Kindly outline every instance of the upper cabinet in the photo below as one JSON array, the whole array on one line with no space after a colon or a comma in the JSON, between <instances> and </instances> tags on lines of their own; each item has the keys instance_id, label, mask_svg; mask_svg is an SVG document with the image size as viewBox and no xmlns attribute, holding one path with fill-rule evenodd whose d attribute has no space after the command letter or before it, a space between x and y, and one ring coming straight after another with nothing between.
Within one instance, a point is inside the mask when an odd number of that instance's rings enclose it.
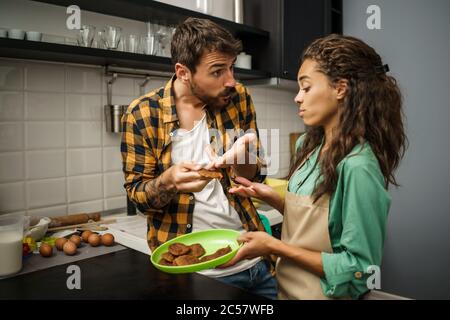
<instances>
[{"instance_id":1,"label":"upper cabinet","mask_svg":"<svg viewBox=\"0 0 450 320\"><path fill-rule=\"evenodd\" d=\"M223 26L243 42L244 50L258 60L259 48L263 47L270 41L270 33L261 28L235 23L231 21L207 15L194 11L151 0L34 0L30 2L36 2L65 7L72 5L78 5L82 11L86 11L144 22L149 22L174 26L182 22L189 17L207 18ZM100 49L62 44L0 38L0 57L9 57L23 59L32 59L87 64L142 69L167 73L173 72L173 67L170 58L153 55L149 55L113 50ZM254 64L252 70L236 68L235 72L238 80L270 78L270 73L265 69L259 69Z\"/></svg>"},{"instance_id":2,"label":"upper cabinet","mask_svg":"<svg viewBox=\"0 0 450 320\"><path fill-rule=\"evenodd\" d=\"M332 33L342 33L342 0L245 0L245 23L269 31L271 35L269 43L254 44L259 47L259 53L254 59L254 65L261 69L269 71L273 77L277 77L292 80L296 79L302 52L316 38Z\"/></svg>"}]
</instances>

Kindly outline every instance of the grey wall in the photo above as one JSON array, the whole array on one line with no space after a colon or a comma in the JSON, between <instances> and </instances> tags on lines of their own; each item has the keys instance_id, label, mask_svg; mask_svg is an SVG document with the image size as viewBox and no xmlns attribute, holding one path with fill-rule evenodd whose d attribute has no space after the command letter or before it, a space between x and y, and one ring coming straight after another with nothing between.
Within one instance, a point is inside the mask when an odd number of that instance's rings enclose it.
<instances>
[{"instance_id":1,"label":"grey wall","mask_svg":"<svg viewBox=\"0 0 450 320\"><path fill-rule=\"evenodd\" d=\"M398 80L404 92L410 148L398 172L398 179L402 187L391 191L393 199L388 225L388 231L382 270L382 290L413 298L428 299L450 299L450 196L449 191L450 173L449 166L450 152L448 140L450 136L450 109L448 95L450 87L450 43L448 34L450 30L450 0L344 0L344 33L363 39L375 48L390 66L392 73ZM369 30L366 26L366 8L373 3L381 7L381 30Z\"/></svg>"}]
</instances>

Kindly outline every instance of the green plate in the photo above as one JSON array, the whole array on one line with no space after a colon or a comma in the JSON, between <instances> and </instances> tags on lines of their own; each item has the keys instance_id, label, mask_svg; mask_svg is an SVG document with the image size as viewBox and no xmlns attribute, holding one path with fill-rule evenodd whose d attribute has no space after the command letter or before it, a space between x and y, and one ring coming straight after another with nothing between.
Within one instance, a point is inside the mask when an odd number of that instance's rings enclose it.
<instances>
[{"instance_id":1,"label":"green plate","mask_svg":"<svg viewBox=\"0 0 450 320\"><path fill-rule=\"evenodd\" d=\"M241 246L237 241L237 239L240 233L234 230L224 229L212 229L210 230L205 230L183 235L166 242L154 251L151 256L151 261L155 267L164 272L176 274L197 272L202 270L214 268L229 261L234 257ZM202 245L206 251L205 255L213 254L215 252L219 249L229 245L232 250L230 253L209 261L191 265L183 266L169 266L161 265L158 263L161 259L162 254L168 251L168 247L174 243L181 243L187 245L198 243Z\"/></svg>"}]
</instances>

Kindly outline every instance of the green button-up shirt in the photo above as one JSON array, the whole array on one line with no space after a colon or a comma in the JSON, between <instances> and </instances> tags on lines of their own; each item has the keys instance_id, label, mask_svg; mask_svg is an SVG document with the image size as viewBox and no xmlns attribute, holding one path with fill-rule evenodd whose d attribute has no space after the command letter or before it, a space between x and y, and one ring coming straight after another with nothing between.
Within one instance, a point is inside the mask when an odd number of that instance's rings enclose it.
<instances>
[{"instance_id":1,"label":"green button-up shirt","mask_svg":"<svg viewBox=\"0 0 450 320\"><path fill-rule=\"evenodd\" d=\"M369 290L366 282L373 272L369 266L380 266L382 258L387 217L390 206L391 198L385 187L385 183L376 157L369 144L357 145L337 166L338 178L336 189L330 198L328 227L333 253L322 252L322 259L325 277L321 279L321 285L324 295L331 297L350 297L356 299ZM312 195L316 182L320 177L320 164L314 165L318 159L320 147L318 147L304 164L292 177L289 182L289 191L301 195ZM300 136L295 147L300 149L305 136ZM306 177L307 179L299 189L299 185Z\"/></svg>"}]
</instances>

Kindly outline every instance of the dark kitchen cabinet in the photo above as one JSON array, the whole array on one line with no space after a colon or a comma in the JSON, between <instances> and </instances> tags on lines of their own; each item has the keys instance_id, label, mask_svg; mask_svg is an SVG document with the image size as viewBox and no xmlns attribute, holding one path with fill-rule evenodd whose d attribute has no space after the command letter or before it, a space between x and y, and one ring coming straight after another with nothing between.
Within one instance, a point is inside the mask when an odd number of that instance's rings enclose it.
<instances>
[{"instance_id":1,"label":"dark kitchen cabinet","mask_svg":"<svg viewBox=\"0 0 450 320\"><path fill-rule=\"evenodd\" d=\"M245 0L245 23L249 25L267 30L271 33L270 40L265 47L260 48L260 53L255 59L254 64L260 68L269 71L274 77L278 77L286 79L295 80L299 66L300 57L304 49L316 38L332 33L342 33L342 0Z\"/></svg>"}]
</instances>

